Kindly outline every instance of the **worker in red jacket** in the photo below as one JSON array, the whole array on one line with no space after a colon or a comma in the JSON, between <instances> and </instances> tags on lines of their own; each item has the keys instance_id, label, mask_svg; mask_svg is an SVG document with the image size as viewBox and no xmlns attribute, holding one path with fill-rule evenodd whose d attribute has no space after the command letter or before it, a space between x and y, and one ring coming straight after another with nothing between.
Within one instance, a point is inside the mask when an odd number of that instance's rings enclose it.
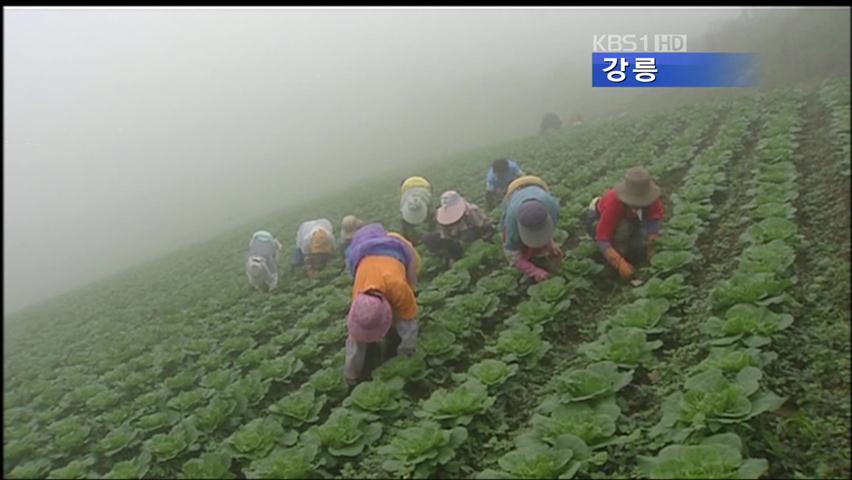
<instances>
[{"instance_id":1,"label":"worker in red jacket","mask_svg":"<svg viewBox=\"0 0 852 480\"><path fill-rule=\"evenodd\" d=\"M596 240L598 246L606 259L618 272L623 280L632 280L635 274L635 264L650 260L653 254L655 242L659 239L660 225L664 215L664 209L660 197L661 190L651 178L645 167L633 167L627 171L624 178L606 193L592 201L585 218L585 226L590 236Z\"/></svg>"}]
</instances>

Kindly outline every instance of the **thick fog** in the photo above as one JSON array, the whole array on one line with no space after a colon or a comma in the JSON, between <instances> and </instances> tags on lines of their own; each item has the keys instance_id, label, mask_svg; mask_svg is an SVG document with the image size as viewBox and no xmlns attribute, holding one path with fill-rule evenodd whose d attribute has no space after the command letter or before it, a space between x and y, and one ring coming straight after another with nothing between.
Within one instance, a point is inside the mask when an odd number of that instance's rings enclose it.
<instances>
[{"instance_id":1,"label":"thick fog","mask_svg":"<svg viewBox=\"0 0 852 480\"><path fill-rule=\"evenodd\" d=\"M312 199L401 164L438 160L454 152L535 133L542 114L552 109L567 117L592 94L590 63L593 33L682 33L701 36L711 24L739 16L736 9L668 10L587 9L577 10L479 10L135 9L4 9L4 309L8 312L240 225L258 216Z\"/></svg>"}]
</instances>

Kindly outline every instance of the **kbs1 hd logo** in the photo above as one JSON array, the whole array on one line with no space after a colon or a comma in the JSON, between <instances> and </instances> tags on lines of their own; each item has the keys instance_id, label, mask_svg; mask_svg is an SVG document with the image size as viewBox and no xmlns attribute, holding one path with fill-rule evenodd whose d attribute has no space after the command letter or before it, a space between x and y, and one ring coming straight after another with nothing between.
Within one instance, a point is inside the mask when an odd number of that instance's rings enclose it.
<instances>
[{"instance_id":1,"label":"kbs1 hd logo","mask_svg":"<svg viewBox=\"0 0 852 480\"><path fill-rule=\"evenodd\" d=\"M682 34L626 35L614 34L593 35L592 72L592 87L743 87L754 86L757 82L757 56L749 53L687 52L687 36Z\"/></svg>"}]
</instances>

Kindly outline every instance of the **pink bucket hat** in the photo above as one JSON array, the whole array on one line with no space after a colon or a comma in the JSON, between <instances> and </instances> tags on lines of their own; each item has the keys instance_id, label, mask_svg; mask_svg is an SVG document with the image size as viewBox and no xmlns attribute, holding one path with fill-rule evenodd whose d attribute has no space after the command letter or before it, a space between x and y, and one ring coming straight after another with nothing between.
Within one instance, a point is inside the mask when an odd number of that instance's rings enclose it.
<instances>
[{"instance_id":1,"label":"pink bucket hat","mask_svg":"<svg viewBox=\"0 0 852 480\"><path fill-rule=\"evenodd\" d=\"M384 297L375 294L359 293L352 302L347 318L348 334L356 341L369 343L378 341L384 338L391 326L392 320L392 310L390 304Z\"/></svg>"},{"instance_id":2,"label":"pink bucket hat","mask_svg":"<svg viewBox=\"0 0 852 480\"><path fill-rule=\"evenodd\" d=\"M451 190L443 193L440 198L441 204L437 211L436 218L438 222L443 225L450 225L460 220L465 213L468 207L467 201L457 192Z\"/></svg>"}]
</instances>

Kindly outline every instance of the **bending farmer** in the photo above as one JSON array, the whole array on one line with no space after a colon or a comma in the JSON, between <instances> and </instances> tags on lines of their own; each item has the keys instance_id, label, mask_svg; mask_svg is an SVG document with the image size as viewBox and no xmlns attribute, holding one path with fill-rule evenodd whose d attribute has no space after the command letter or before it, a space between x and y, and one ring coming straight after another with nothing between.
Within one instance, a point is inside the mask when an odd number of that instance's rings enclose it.
<instances>
[{"instance_id":1,"label":"bending farmer","mask_svg":"<svg viewBox=\"0 0 852 480\"><path fill-rule=\"evenodd\" d=\"M548 279L550 275L548 271L558 268L564 255L560 248L552 241L559 213L558 201L548 191L547 185L537 176L525 176L516 180L509 185L501 222L503 237L503 248L508 261L526 275L538 282Z\"/></svg>"},{"instance_id":2,"label":"bending farmer","mask_svg":"<svg viewBox=\"0 0 852 480\"><path fill-rule=\"evenodd\" d=\"M258 290L263 292L267 292L273 289L277 286L278 278L277 265L279 253L282 247L281 243L276 239L267 231L261 230L254 233L249 243L249 248L245 258L245 267L249 283Z\"/></svg>"},{"instance_id":3,"label":"bending farmer","mask_svg":"<svg viewBox=\"0 0 852 480\"><path fill-rule=\"evenodd\" d=\"M305 264L307 275L312 278L325 267L332 256L335 248L332 223L327 219L318 219L304 222L300 225L296 237L296 246L291 265L295 267Z\"/></svg>"},{"instance_id":4,"label":"bending farmer","mask_svg":"<svg viewBox=\"0 0 852 480\"><path fill-rule=\"evenodd\" d=\"M504 197L509 184L518 178L524 176L524 172L515 161L510 160L506 158L500 158L493 161L487 173L486 180L486 210L490 211L499 204Z\"/></svg>"},{"instance_id":5,"label":"bending farmer","mask_svg":"<svg viewBox=\"0 0 852 480\"><path fill-rule=\"evenodd\" d=\"M419 266L414 247L400 236L386 232L381 224L369 224L360 229L355 235L347 255L347 267L354 278L351 306L347 317L348 337L346 343L346 356L344 368L344 377L348 385L354 385L369 378L373 369L386 359L398 354L411 355L415 354L418 325L416 320L417 306L414 290Z\"/></svg>"},{"instance_id":6,"label":"bending farmer","mask_svg":"<svg viewBox=\"0 0 852 480\"><path fill-rule=\"evenodd\" d=\"M611 266L617 270L622 279L629 280L635 276L634 265L644 261L649 261L654 249L654 244L659 237L660 223L664 214L663 205L659 198L661 190L653 181L645 167L633 167L628 170L622 180L602 196L593 199L585 216L585 226L590 236L595 239L600 250Z\"/></svg>"}]
</instances>

